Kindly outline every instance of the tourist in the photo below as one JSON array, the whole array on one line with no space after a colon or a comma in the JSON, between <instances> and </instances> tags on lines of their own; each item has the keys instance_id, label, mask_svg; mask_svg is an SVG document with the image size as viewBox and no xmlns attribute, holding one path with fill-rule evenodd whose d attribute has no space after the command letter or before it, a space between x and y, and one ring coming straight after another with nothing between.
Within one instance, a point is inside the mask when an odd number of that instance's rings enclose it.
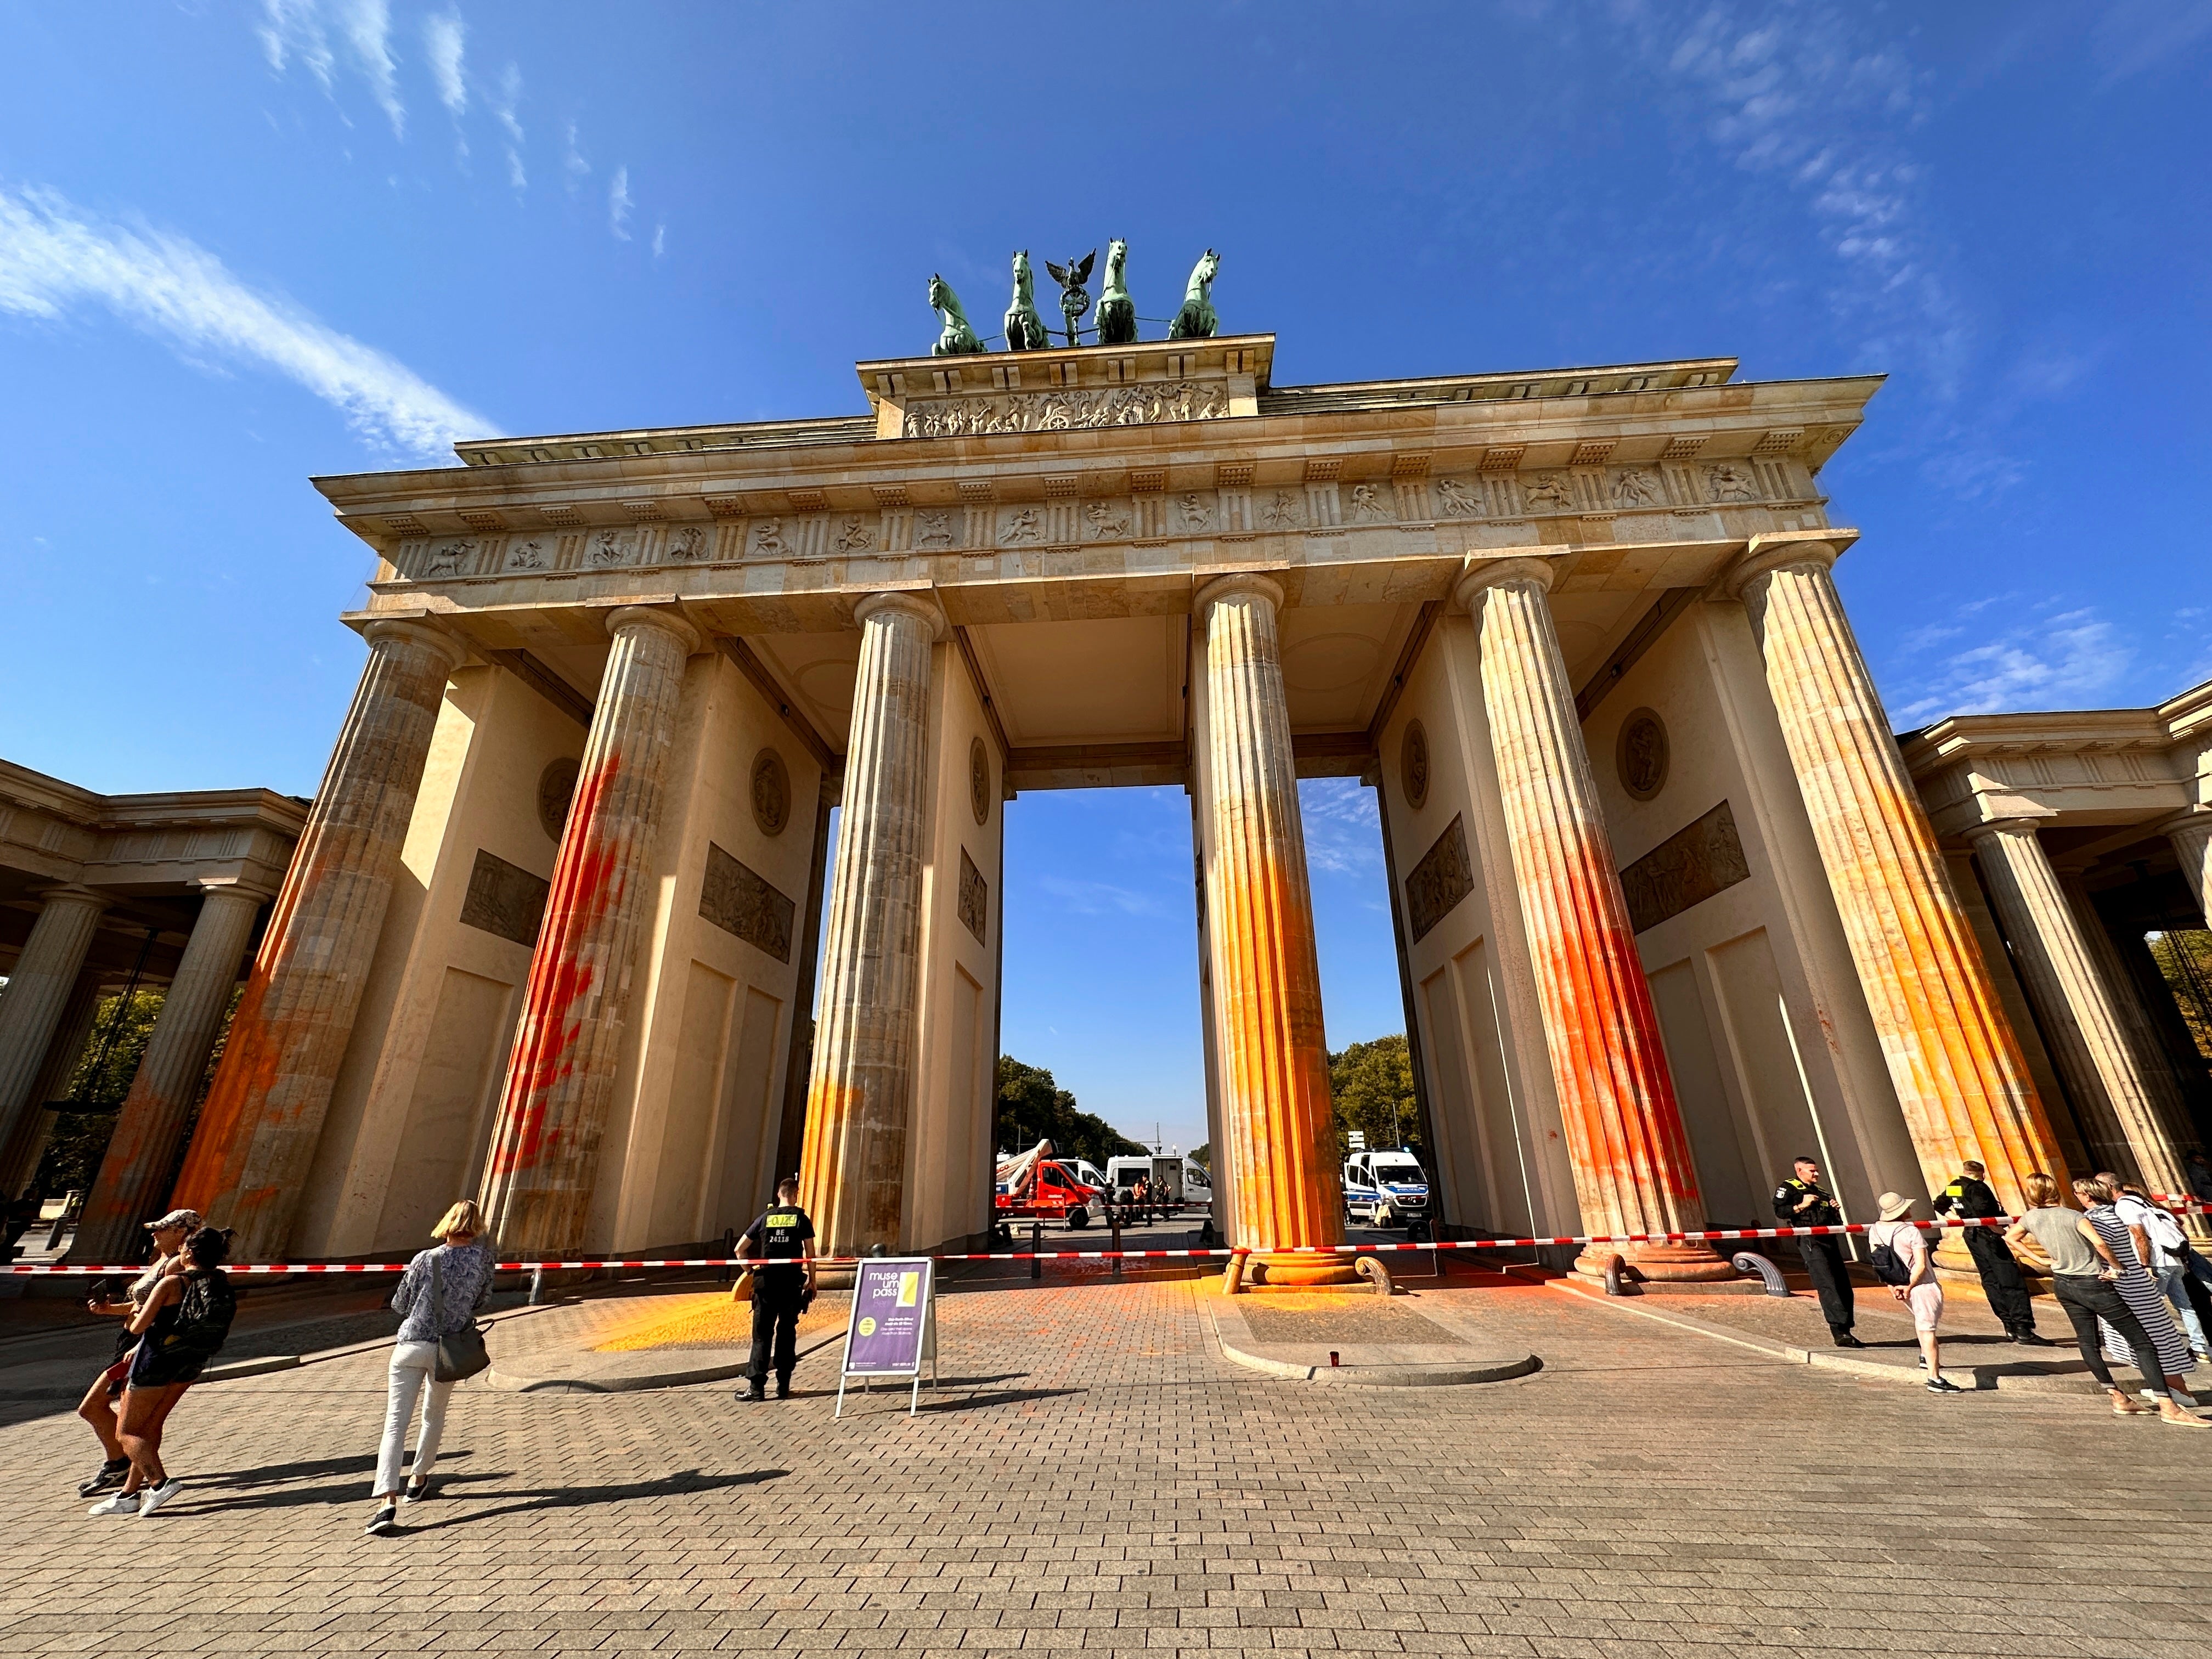
<instances>
[{"instance_id":1,"label":"tourist","mask_svg":"<svg viewBox=\"0 0 2212 1659\"><path fill-rule=\"evenodd\" d=\"M116 1432L130 1465L123 1489L87 1511L92 1516L151 1516L176 1496L183 1483L167 1474L160 1453L167 1419L226 1339L235 1312L235 1296L222 1265L228 1257L232 1232L203 1226L191 1233L127 1327L137 1337Z\"/></svg>"},{"instance_id":2,"label":"tourist","mask_svg":"<svg viewBox=\"0 0 2212 1659\"><path fill-rule=\"evenodd\" d=\"M2203 1296L2203 1287L2193 1283L2187 1260L2188 1246L2185 1233L2172 1213L2150 1200L2144 1189L2110 1172L2099 1172L2096 1180L2113 1194L2113 1209L2130 1231L2130 1238L2144 1255L2145 1264L2171 1307L2195 1357L2212 1359L2212 1345L2207 1345L2207 1328L2191 1295Z\"/></svg>"},{"instance_id":3,"label":"tourist","mask_svg":"<svg viewBox=\"0 0 2212 1659\"><path fill-rule=\"evenodd\" d=\"M789 1398L791 1376L796 1363L796 1326L799 1316L814 1296L816 1270L807 1245L817 1236L811 1220L798 1204L799 1182L789 1176L778 1182L775 1203L750 1226L738 1244L739 1257L758 1256L763 1264L753 1269L751 1339L747 1389L741 1398L755 1402L766 1399L766 1380L772 1364L777 1378L776 1398ZM767 1265L779 1260L792 1262L787 1266ZM803 1270L797 1259L805 1256Z\"/></svg>"},{"instance_id":4,"label":"tourist","mask_svg":"<svg viewBox=\"0 0 2212 1659\"><path fill-rule=\"evenodd\" d=\"M1832 1236L1796 1237L1796 1243L1808 1276L1817 1294L1835 1346L1863 1347L1867 1345L1854 1334L1855 1310L1854 1294L1838 1238ZM1787 1227L1843 1226L1841 1212L1833 1197L1820 1187L1818 1163L1808 1157L1796 1160L1794 1176L1778 1187L1773 1200L1775 1213Z\"/></svg>"},{"instance_id":5,"label":"tourist","mask_svg":"<svg viewBox=\"0 0 2212 1659\"><path fill-rule=\"evenodd\" d=\"M105 1452L105 1461L93 1476L78 1486L78 1495L88 1498L122 1483L130 1473L131 1462L118 1436L116 1405L124 1394L138 1337L131 1324L178 1258L185 1239L204 1224L198 1212L179 1208L147 1224L153 1243L154 1260L129 1286L124 1301L89 1298L86 1307L94 1315L124 1319L124 1327L117 1334L113 1357L81 1401L77 1414L93 1428Z\"/></svg>"},{"instance_id":6,"label":"tourist","mask_svg":"<svg viewBox=\"0 0 2212 1659\"><path fill-rule=\"evenodd\" d=\"M2009 1243L2032 1243L2051 1264L2053 1291L2074 1330L2081 1356L2093 1376L2107 1389L2114 1415L2145 1414L2149 1410L2117 1385L2106 1364L2100 1319L2108 1322L2126 1340L2163 1420L2178 1425L2209 1428L2212 1424L2185 1411L2171 1395L2156 1348L2114 1284L2121 1271L2103 1233L2078 1212L2058 1205L2058 1182L2040 1170L2025 1176L2022 1185L2029 1207L2006 1232Z\"/></svg>"},{"instance_id":7,"label":"tourist","mask_svg":"<svg viewBox=\"0 0 2212 1659\"><path fill-rule=\"evenodd\" d=\"M2098 1231L2119 1272L2114 1285L2151 1340L2167 1380L2166 1393L2185 1407L2197 1403L2178 1381L2193 1367L2192 1353L2150 1271L2148 1241L2113 1207L2118 1191L2101 1175L2074 1181L2074 1194L2085 1208L2084 1219ZM2122 1339L2108 1321L2106 1334L2108 1351L2116 1355L2121 1352Z\"/></svg>"},{"instance_id":8,"label":"tourist","mask_svg":"<svg viewBox=\"0 0 2212 1659\"><path fill-rule=\"evenodd\" d=\"M376 1535L394 1530L401 1496L411 1505L428 1498L453 1382L435 1377L441 1338L473 1325L475 1313L490 1298L497 1253L484 1237L482 1213L474 1200L454 1202L431 1231L441 1243L420 1252L410 1261L390 1305L403 1316L388 1368L387 1408L373 1490L377 1507L364 1532ZM402 1486L407 1423L421 1395L421 1422L410 1477Z\"/></svg>"},{"instance_id":9,"label":"tourist","mask_svg":"<svg viewBox=\"0 0 2212 1659\"><path fill-rule=\"evenodd\" d=\"M1927 1391L1941 1395L1966 1392L1942 1376L1938 1330L1944 1305L1943 1293L1934 1275L1931 1255L1916 1223L1909 1219L1913 1200L1893 1192L1886 1192L1877 1200L1879 1219L1866 1233L1878 1276L1882 1277L1897 1299L1909 1307L1922 1352L1921 1364L1928 1370Z\"/></svg>"},{"instance_id":10,"label":"tourist","mask_svg":"<svg viewBox=\"0 0 2212 1659\"><path fill-rule=\"evenodd\" d=\"M2050 1346L2050 1341L2036 1332L2031 1300L2020 1267L1999 1230L1985 1225L1968 1225L1961 1230L1991 1310L2015 1344ZM2002 1218L2007 1212L1985 1180L1985 1168L1979 1161L1963 1161L1960 1174L1934 1198L1932 1208L1940 1218L1955 1212L1963 1219Z\"/></svg>"}]
</instances>

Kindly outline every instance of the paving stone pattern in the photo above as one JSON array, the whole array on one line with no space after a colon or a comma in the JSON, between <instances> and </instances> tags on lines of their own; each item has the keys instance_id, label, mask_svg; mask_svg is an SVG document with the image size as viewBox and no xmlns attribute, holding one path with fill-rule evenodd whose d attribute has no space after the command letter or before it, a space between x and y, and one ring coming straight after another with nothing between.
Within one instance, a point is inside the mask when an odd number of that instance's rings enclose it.
<instances>
[{"instance_id":1,"label":"paving stone pattern","mask_svg":"<svg viewBox=\"0 0 2212 1659\"><path fill-rule=\"evenodd\" d=\"M1533 1656L1929 1654L2196 1658L2212 1633L2205 1474L2212 1437L2112 1418L2100 1401L2040 1395L1948 1397L1797 1365L1532 1285L1467 1274L1401 1307L1440 1299L1547 1362L1528 1379L1463 1389L1355 1390L1256 1377L1212 1350L1189 1278L1114 1282L1056 1275L942 1298L945 1385L909 1420L902 1389L860 1395L834 1424L835 1342L801 1362L798 1400L744 1407L728 1384L612 1396L515 1396L465 1384L457 1395L437 1500L408 1513L400 1536L363 1538L368 1471L384 1407L380 1352L208 1388L179 1409L167 1452L187 1491L152 1520L88 1520L71 1489L94 1461L90 1435L61 1407L15 1404L0 1415L0 1451L17 1504L9 1571L0 1583L0 1641L8 1655L770 1651L782 1659L870 1650L966 1655L1266 1650ZM637 1316L634 1298L604 1297L506 1320L494 1337L508 1352L581 1343Z\"/></svg>"}]
</instances>

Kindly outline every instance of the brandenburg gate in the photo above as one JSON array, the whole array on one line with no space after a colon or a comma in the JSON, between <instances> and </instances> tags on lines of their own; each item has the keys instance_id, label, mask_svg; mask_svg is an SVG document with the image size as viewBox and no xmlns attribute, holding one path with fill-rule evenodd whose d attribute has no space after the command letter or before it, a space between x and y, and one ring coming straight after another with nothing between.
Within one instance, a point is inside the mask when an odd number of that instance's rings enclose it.
<instances>
[{"instance_id":1,"label":"brandenburg gate","mask_svg":"<svg viewBox=\"0 0 2212 1659\"><path fill-rule=\"evenodd\" d=\"M1877 378L1743 382L1730 358L1288 387L1273 384L1273 336L1242 334L860 362L865 415L461 443L460 466L323 478L317 487L380 561L355 627L368 660L267 930L173 1197L239 1229L249 1258L411 1251L454 1196L479 1192L508 1253L559 1256L696 1243L750 1218L793 1168L830 1249L927 1249L979 1237L989 1224L1006 812L1020 790L1179 783L1191 797L1208 1114L1230 1239L1260 1249L1336 1243L1342 1226L1298 779L1358 776L1377 789L1407 1016L1443 1217L1453 1232L1626 1233L1757 1220L1775 1176L1803 1152L1823 1159L1858 1215L1883 1188L1927 1192L1978 1157L2008 1203L2026 1171L2082 1167L2075 1132L2040 1097L1990 974L1978 896L1962 899L1910 780L1831 577L1856 538L1832 514L1820 471L1861 422ZM2147 1176L2169 1183L2184 1129L2146 1107L2113 1132ZM1729 1278L1723 1259L1698 1244L1627 1251L1647 1279ZM1261 1259L1255 1279L1340 1271Z\"/></svg>"}]
</instances>

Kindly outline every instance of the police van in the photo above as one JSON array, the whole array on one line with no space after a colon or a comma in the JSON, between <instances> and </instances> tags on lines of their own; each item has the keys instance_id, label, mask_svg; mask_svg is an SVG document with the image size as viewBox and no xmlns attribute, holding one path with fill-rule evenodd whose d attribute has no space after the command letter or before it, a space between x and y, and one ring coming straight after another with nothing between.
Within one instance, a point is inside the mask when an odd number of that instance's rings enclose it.
<instances>
[{"instance_id":1,"label":"police van","mask_svg":"<svg viewBox=\"0 0 2212 1659\"><path fill-rule=\"evenodd\" d=\"M1402 1150L1354 1150L1343 1165L1343 1188L1347 1219L1381 1227L1407 1225L1427 1219L1431 1212L1429 1181L1413 1153Z\"/></svg>"}]
</instances>

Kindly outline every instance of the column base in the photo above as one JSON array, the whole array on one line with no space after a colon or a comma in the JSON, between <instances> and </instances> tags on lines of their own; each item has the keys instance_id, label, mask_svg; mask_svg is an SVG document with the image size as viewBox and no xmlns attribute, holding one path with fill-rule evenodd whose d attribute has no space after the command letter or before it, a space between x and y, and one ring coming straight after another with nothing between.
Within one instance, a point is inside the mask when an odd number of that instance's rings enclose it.
<instances>
[{"instance_id":1,"label":"column base","mask_svg":"<svg viewBox=\"0 0 2212 1659\"><path fill-rule=\"evenodd\" d=\"M1273 1291L1321 1289L1362 1284L1353 1259L1296 1254L1251 1255L1245 1260L1242 1282L1245 1291Z\"/></svg>"},{"instance_id":2,"label":"column base","mask_svg":"<svg viewBox=\"0 0 2212 1659\"><path fill-rule=\"evenodd\" d=\"M1731 1264L1705 1243L1678 1243L1605 1244L1588 1246L1576 1259L1572 1270L1579 1275L1602 1279L1608 1259L1617 1254L1624 1259L1632 1278L1661 1283L1714 1283L1736 1279L1741 1276Z\"/></svg>"}]
</instances>

